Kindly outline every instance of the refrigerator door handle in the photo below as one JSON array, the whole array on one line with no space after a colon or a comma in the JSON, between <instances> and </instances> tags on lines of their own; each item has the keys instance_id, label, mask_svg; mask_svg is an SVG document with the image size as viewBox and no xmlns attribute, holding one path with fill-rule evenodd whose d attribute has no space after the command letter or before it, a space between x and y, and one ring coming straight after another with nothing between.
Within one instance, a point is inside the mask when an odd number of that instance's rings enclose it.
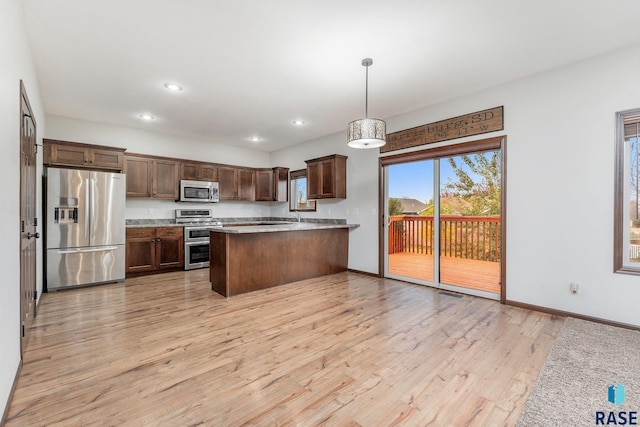
<instances>
[{"instance_id":1,"label":"refrigerator door handle","mask_svg":"<svg viewBox=\"0 0 640 427\"><path fill-rule=\"evenodd\" d=\"M61 250L60 250L56 253L61 254L67 254L84 253L99 252L103 252L117 250L119 246L104 246L106 247L90 248L69 249Z\"/></svg>"},{"instance_id":2,"label":"refrigerator door handle","mask_svg":"<svg viewBox=\"0 0 640 427\"><path fill-rule=\"evenodd\" d=\"M84 223L85 233L89 240L89 245L91 245L92 241L90 233L91 232L90 227L90 223L93 222L91 207L91 192L92 190L90 185L91 181L90 179L85 179L85 204L84 208L85 214L85 219Z\"/></svg>"}]
</instances>

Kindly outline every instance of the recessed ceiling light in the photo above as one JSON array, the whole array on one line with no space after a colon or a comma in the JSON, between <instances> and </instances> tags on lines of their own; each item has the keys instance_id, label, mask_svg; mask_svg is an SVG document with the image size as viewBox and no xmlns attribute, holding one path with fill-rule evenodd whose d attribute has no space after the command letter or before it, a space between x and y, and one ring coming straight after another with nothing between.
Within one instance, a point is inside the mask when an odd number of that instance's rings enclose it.
<instances>
[{"instance_id":1,"label":"recessed ceiling light","mask_svg":"<svg viewBox=\"0 0 640 427\"><path fill-rule=\"evenodd\" d=\"M182 87L174 83L167 83L163 86L168 90L174 92L182 91L183 89Z\"/></svg>"},{"instance_id":2,"label":"recessed ceiling light","mask_svg":"<svg viewBox=\"0 0 640 427\"><path fill-rule=\"evenodd\" d=\"M146 121L150 121L155 119L155 117L149 114L139 114L139 118Z\"/></svg>"},{"instance_id":3,"label":"recessed ceiling light","mask_svg":"<svg viewBox=\"0 0 640 427\"><path fill-rule=\"evenodd\" d=\"M294 120L292 123L295 125L300 126L304 125L306 122L303 120Z\"/></svg>"},{"instance_id":4,"label":"recessed ceiling light","mask_svg":"<svg viewBox=\"0 0 640 427\"><path fill-rule=\"evenodd\" d=\"M259 142L263 139L262 138L255 136L251 137L248 139L253 142Z\"/></svg>"}]
</instances>

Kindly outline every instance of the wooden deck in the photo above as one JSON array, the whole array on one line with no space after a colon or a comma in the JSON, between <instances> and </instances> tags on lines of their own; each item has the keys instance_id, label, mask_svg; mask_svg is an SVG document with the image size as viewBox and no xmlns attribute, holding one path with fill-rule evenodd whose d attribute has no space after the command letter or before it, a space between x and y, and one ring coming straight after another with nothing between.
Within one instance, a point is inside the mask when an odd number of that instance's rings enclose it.
<instances>
[{"instance_id":1,"label":"wooden deck","mask_svg":"<svg viewBox=\"0 0 640 427\"><path fill-rule=\"evenodd\" d=\"M500 263L443 256L441 257L440 276L440 283L500 294ZM409 277L427 281L434 281L433 273L433 255L409 253L396 253L389 255L389 273L405 277Z\"/></svg>"},{"instance_id":2,"label":"wooden deck","mask_svg":"<svg viewBox=\"0 0 640 427\"><path fill-rule=\"evenodd\" d=\"M43 294L5 426L277 426L347 425L352 426L514 426L564 319L547 314L503 305L491 300L466 296L454 298L424 287L347 272L226 298L210 290L207 269L127 278L124 283Z\"/></svg>"}]
</instances>

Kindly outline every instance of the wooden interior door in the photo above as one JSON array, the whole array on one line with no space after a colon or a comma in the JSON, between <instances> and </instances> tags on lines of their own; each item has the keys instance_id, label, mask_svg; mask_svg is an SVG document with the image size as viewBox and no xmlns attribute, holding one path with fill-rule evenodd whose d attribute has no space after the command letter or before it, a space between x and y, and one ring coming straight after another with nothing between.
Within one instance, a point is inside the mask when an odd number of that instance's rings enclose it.
<instances>
[{"instance_id":1,"label":"wooden interior door","mask_svg":"<svg viewBox=\"0 0 640 427\"><path fill-rule=\"evenodd\" d=\"M23 354L28 342L30 328L36 313L36 264L37 260L36 241L39 236L37 229L36 206L36 123L27 96L24 86L21 80L21 127L20 150L20 226L21 242L20 265L20 317L21 355Z\"/></svg>"}]
</instances>

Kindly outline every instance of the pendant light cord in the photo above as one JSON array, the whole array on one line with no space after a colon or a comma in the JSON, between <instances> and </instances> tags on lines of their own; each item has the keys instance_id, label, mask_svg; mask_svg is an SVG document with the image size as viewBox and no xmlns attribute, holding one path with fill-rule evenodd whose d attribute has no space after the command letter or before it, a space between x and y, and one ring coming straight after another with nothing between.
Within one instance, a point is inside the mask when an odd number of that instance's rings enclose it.
<instances>
[{"instance_id":1,"label":"pendant light cord","mask_svg":"<svg viewBox=\"0 0 640 427\"><path fill-rule=\"evenodd\" d=\"M365 66L366 70L366 74L365 93L365 118L368 118L368 71L369 65L367 65Z\"/></svg>"}]
</instances>

